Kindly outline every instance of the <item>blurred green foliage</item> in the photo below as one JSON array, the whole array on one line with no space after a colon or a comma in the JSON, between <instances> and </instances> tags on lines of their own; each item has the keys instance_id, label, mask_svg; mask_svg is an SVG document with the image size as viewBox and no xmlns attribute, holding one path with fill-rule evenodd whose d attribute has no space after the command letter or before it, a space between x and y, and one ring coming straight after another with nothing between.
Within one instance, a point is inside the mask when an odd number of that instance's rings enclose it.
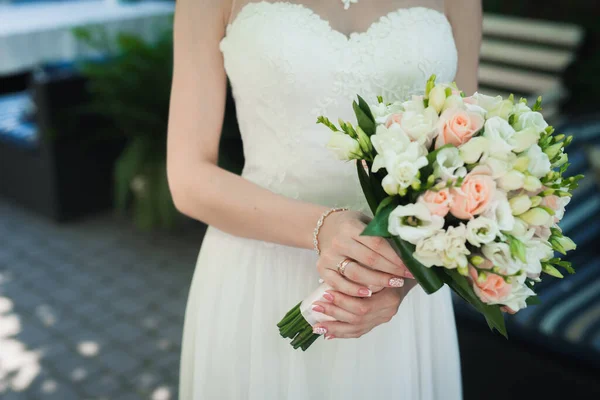
<instances>
[{"instance_id":1,"label":"blurred green foliage","mask_svg":"<svg viewBox=\"0 0 600 400\"><path fill-rule=\"evenodd\" d=\"M564 82L571 95L563 107L563 112L577 114L597 113L600 103L596 94L600 91L600 80L595 78L600 70L600 52L596 49L600 48L600 9L598 1L582 0L546 0L542 2L517 0L483 0L484 12L501 14L575 24L585 29L586 36L575 62L565 71Z\"/></svg>"},{"instance_id":2,"label":"blurred green foliage","mask_svg":"<svg viewBox=\"0 0 600 400\"><path fill-rule=\"evenodd\" d=\"M73 30L78 40L104 56L98 60L81 62L81 71L88 80L88 88L91 98L87 111L100 115L111 123L105 135L121 135L127 139L126 146L116 162L114 171L115 193L115 206L118 212L124 212L131 207L135 224L140 228L146 230L158 227L170 228L175 224L179 215L173 204L168 185L166 173L166 143L172 68L172 29L166 29L158 35L157 40L150 42L128 34L121 34L111 37L100 27Z\"/></svg>"}]
</instances>

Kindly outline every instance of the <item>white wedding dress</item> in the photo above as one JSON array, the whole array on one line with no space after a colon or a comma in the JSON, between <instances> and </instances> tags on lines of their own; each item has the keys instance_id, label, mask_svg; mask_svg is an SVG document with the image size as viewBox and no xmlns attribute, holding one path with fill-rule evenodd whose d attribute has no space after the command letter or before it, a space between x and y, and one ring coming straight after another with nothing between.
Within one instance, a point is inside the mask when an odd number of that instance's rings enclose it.
<instances>
[{"instance_id":1,"label":"white wedding dress","mask_svg":"<svg viewBox=\"0 0 600 400\"><path fill-rule=\"evenodd\" d=\"M389 102L423 91L425 81L434 72L440 82L452 82L456 71L457 55L450 24L442 12L422 5L443 9L439 1L359 1L346 11L339 0L322 1L284 2L237 2L227 32L220 45L236 103L246 162L242 177L279 194L332 207L343 206L368 211L352 163L338 162L325 147L329 137L329 129L315 123L318 115L354 121L351 103L358 93L372 104L380 94ZM447 287L430 296L418 286L409 292L392 321L357 339L317 340L308 351L295 350L280 336L276 325L285 313L319 285L315 252L236 237L210 227L202 244L187 306L181 362L180 399L185 400L240 399L263 400L437 399L450 400L461 399L460 363L451 298Z\"/></svg>"}]
</instances>

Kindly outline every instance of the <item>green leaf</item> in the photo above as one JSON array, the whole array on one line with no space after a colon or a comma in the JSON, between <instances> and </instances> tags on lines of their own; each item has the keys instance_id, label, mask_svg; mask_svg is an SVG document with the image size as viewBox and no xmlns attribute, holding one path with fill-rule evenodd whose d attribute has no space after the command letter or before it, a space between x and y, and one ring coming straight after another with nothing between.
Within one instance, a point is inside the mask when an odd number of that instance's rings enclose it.
<instances>
[{"instance_id":1,"label":"green leaf","mask_svg":"<svg viewBox=\"0 0 600 400\"><path fill-rule=\"evenodd\" d=\"M376 126L373 117L367 104L367 108L368 112L365 112L355 100L353 103L353 107L357 120L358 124L368 136L372 136L376 130ZM360 102L360 96L359 99Z\"/></svg>"},{"instance_id":2,"label":"green leaf","mask_svg":"<svg viewBox=\"0 0 600 400\"><path fill-rule=\"evenodd\" d=\"M398 204L398 198L395 196L388 196L380 202L380 203L375 214L376 215L380 213L382 209L393 203Z\"/></svg>"},{"instance_id":3,"label":"green leaf","mask_svg":"<svg viewBox=\"0 0 600 400\"><path fill-rule=\"evenodd\" d=\"M379 205L378 210L375 216L360 235L365 236L375 236L389 238L392 236L388 230L388 224L389 216L393 210L397 207L397 199L394 203L394 197L388 197Z\"/></svg>"},{"instance_id":4,"label":"green leaf","mask_svg":"<svg viewBox=\"0 0 600 400\"><path fill-rule=\"evenodd\" d=\"M368 104L361 96L357 95L358 100L358 104L361 109L370 120L374 123L375 119L373 115L369 105Z\"/></svg>"},{"instance_id":5,"label":"green leaf","mask_svg":"<svg viewBox=\"0 0 600 400\"><path fill-rule=\"evenodd\" d=\"M531 296L526 299L526 304L529 306L542 304L542 303L538 296Z\"/></svg>"},{"instance_id":6,"label":"green leaf","mask_svg":"<svg viewBox=\"0 0 600 400\"><path fill-rule=\"evenodd\" d=\"M457 294L474 307L484 316L488 325L492 331L495 329L506 338L508 337L505 325L503 313L498 305L487 305L480 300L474 292L467 278L459 274L457 270L443 269L449 279L444 280Z\"/></svg>"},{"instance_id":7,"label":"green leaf","mask_svg":"<svg viewBox=\"0 0 600 400\"><path fill-rule=\"evenodd\" d=\"M373 193L378 202L381 202L389 196L384 190L382 185L382 181L385 176L385 172L381 170L376 173L370 172L369 174L369 176ZM371 171L372 163L367 163L369 171Z\"/></svg>"},{"instance_id":8,"label":"green leaf","mask_svg":"<svg viewBox=\"0 0 600 400\"><path fill-rule=\"evenodd\" d=\"M377 200L373 191L371 182L369 176L367 172L364 168L361 160L357 160L356 165L360 183L364 194L368 204L370 208L374 215L375 215L379 204Z\"/></svg>"},{"instance_id":9,"label":"green leaf","mask_svg":"<svg viewBox=\"0 0 600 400\"><path fill-rule=\"evenodd\" d=\"M436 268L428 268L423 265L413 257L415 246L395 236L393 236L390 242L406 266L426 293L431 294L436 292L443 286L444 282L441 276L441 271Z\"/></svg>"}]
</instances>

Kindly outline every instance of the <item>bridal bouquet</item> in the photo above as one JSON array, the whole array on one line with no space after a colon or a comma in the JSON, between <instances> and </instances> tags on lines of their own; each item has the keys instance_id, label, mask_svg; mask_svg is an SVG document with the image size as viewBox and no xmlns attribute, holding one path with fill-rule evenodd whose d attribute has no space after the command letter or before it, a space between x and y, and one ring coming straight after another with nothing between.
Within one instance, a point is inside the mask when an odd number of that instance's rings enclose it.
<instances>
[{"instance_id":1,"label":"bridal bouquet","mask_svg":"<svg viewBox=\"0 0 600 400\"><path fill-rule=\"evenodd\" d=\"M427 81L424 96L415 96L403 102L386 103L381 97L378 104L369 106L360 96L353 104L358 123L354 125L341 119L337 127L324 116L317 120L333 131L328 147L342 160L355 160L362 188L374 217L362 234L387 238L426 293L434 293L445 284L484 315L491 329L507 335L501 308L518 311L537 302L534 284L540 281L543 273L562 279L560 268L574 274L571 264L555 256L555 252L562 254L577 247L573 241L561 233L558 223L563 216L573 190L583 176L566 177L568 156L563 150L573 139L556 133L541 114L541 97L530 109L525 98L515 102L513 95L506 99L477 94L467 98L455 85L436 84L434 75ZM330 287L324 284L286 315L279 325L281 336L293 339L292 346L306 350L318 336L312 333L311 325L330 318L309 308Z\"/></svg>"}]
</instances>

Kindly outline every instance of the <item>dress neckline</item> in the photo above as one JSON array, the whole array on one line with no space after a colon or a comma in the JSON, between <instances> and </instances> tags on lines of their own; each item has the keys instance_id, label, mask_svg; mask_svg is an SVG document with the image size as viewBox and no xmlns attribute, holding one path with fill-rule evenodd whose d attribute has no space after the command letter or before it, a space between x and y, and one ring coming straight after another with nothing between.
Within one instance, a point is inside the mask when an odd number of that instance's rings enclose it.
<instances>
[{"instance_id":1,"label":"dress neckline","mask_svg":"<svg viewBox=\"0 0 600 400\"><path fill-rule=\"evenodd\" d=\"M223 37L222 42L226 39L231 28L235 26L241 15L251 9L251 6L258 7L269 5L275 7L288 7L306 12L313 18L320 23L325 25L330 34L340 36L347 42L369 35L374 29L388 19L401 14L415 11L432 12L443 17L449 24L449 21L444 13L436 9L420 6L404 7L393 10L381 16L369 25L366 30L358 32L357 31L347 34L337 29L333 28L329 20L326 19L309 7L299 3L292 3L288 1L278 1L272 2L263 0L258 2L250 2L244 5L231 22L227 24L225 36Z\"/></svg>"}]
</instances>

